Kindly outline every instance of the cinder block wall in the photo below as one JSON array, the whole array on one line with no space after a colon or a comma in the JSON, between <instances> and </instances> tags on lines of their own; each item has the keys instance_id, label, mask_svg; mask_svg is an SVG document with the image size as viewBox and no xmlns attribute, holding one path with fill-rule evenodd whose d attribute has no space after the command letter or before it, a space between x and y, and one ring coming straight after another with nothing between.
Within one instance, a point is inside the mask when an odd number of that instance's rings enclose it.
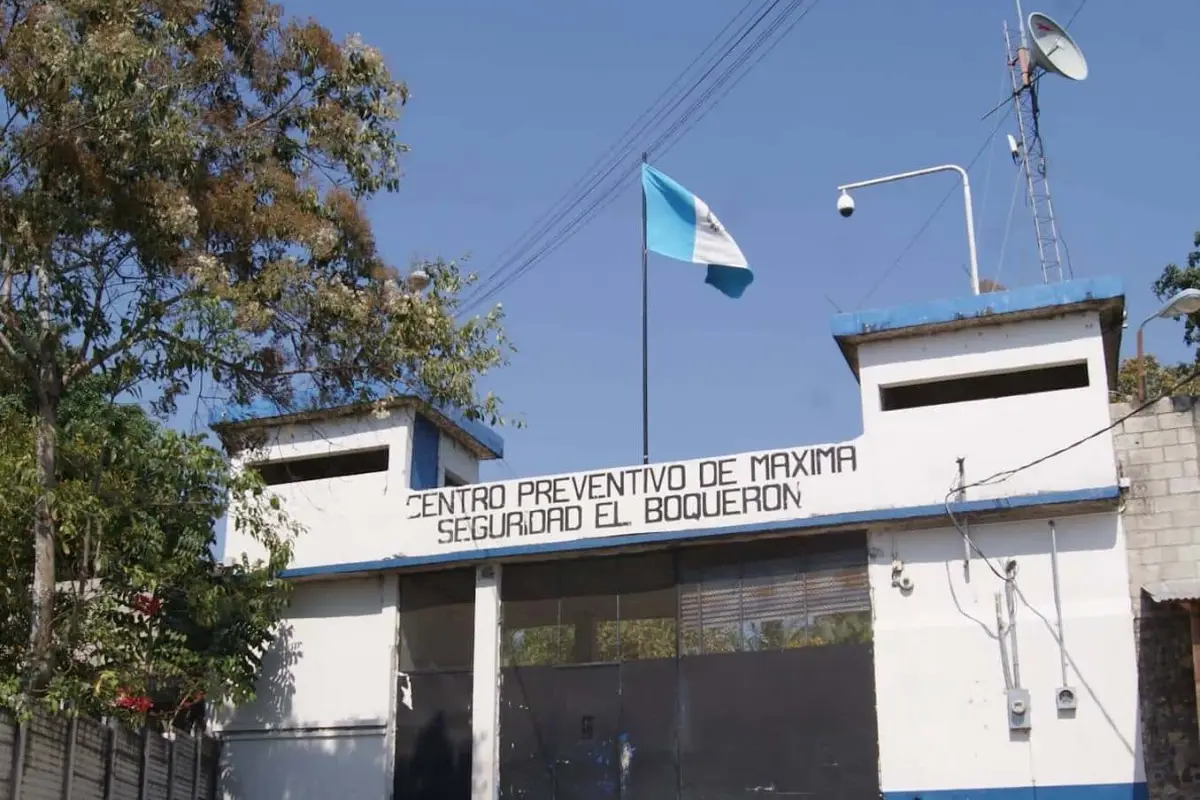
<instances>
[{"instance_id":1,"label":"cinder block wall","mask_svg":"<svg viewBox=\"0 0 1200 800\"><path fill-rule=\"evenodd\" d=\"M1124 508L1124 523L1128 545L1131 591L1137 636L1144 758L1151 799L1200 800L1200 747L1189 613L1177 603L1154 604L1141 588L1162 581L1200 578L1200 450L1197 445L1200 397L1181 397L1162 400L1114 428L1116 453L1123 475L1131 481ZM1131 412L1129 403L1111 405L1113 421Z\"/></svg>"},{"instance_id":2,"label":"cinder block wall","mask_svg":"<svg viewBox=\"0 0 1200 800\"><path fill-rule=\"evenodd\" d=\"M1122 473L1131 483L1125 508L1124 521L1128 540L1132 597L1135 601L1135 614L1139 614L1141 586L1163 580L1200 578L1200 454L1197 447L1197 403L1200 397L1166 398L1114 428L1114 441ZM1117 419L1130 413L1130 404L1122 403L1111 405L1112 419Z\"/></svg>"}]
</instances>

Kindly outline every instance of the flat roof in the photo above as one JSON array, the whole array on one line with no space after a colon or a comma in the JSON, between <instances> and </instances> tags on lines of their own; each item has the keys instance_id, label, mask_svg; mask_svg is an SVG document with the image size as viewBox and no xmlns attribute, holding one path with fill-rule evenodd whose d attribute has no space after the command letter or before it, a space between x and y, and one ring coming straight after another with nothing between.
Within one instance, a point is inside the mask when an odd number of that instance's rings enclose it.
<instances>
[{"instance_id":1,"label":"flat roof","mask_svg":"<svg viewBox=\"0 0 1200 800\"><path fill-rule=\"evenodd\" d=\"M1099 311L1111 380L1115 380L1121 332L1124 322L1124 294L1121 279L1114 277L1098 277L1024 287L1011 290L958 297L883 308L835 314L831 322L831 330L853 372L858 375L858 347L864 343L1017 322L1030 319L1046 319L1083 311Z\"/></svg>"},{"instance_id":2,"label":"flat roof","mask_svg":"<svg viewBox=\"0 0 1200 800\"><path fill-rule=\"evenodd\" d=\"M299 410L283 411L272 403L262 400L246 405L228 405L214 411L209 418L210 427L220 435L224 431L231 431L294 424L357 415L367 412L374 403L353 403L322 407L311 400L302 400L298 404ZM482 460L504 458L504 439L484 423L466 418L459 412L434 405L416 392L407 392L381 397L380 401L387 408L413 407L441 430Z\"/></svg>"}]
</instances>

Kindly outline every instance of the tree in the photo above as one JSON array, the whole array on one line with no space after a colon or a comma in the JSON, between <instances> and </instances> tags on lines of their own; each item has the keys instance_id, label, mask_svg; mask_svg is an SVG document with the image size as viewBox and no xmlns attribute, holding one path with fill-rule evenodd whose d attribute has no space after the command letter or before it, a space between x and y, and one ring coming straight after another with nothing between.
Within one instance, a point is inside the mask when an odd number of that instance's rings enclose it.
<instances>
[{"instance_id":1,"label":"tree","mask_svg":"<svg viewBox=\"0 0 1200 800\"><path fill-rule=\"evenodd\" d=\"M1200 231L1193 233L1193 250L1188 253L1186 260L1187 267L1181 268L1175 264L1168 264L1153 285L1153 290L1158 299L1165 302L1169 298L1183 289L1192 288L1200 289ZM1187 345L1194 345L1200 342L1200 330L1197 326L1196 314L1185 317L1184 340Z\"/></svg>"},{"instance_id":2,"label":"tree","mask_svg":"<svg viewBox=\"0 0 1200 800\"><path fill-rule=\"evenodd\" d=\"M1161 365L1155 356L1146 353L1145 357L1146 401L1166 395L1185 395L1200 394L1200 380L1187 378L1197 369L1197 365L1184 362L1171 365ZM1122 361L1119 368L1117 392L1121 400L1131 402L1137 398L1139 372L1136 358L1127 358Z\"/></svg>"},{"instance_id":3,"label":"tree","mask_svg":"<svg viewBox=\"0 0 1200 800\"><path fill-rule=\"evenodd\" d=\"M1193 363L1182 362L1172 365L1161 365L1153 355L1145 355L1146 400L1150 400L1165 395L1187 395L1200 393L1200 381L1188 378L1197 370L1200 361ZM1182 268L1175 264L1168 264L1153 284L1152 289L1159 301L1165 301L1183 289L1200 287L1200 231L1193 233L1193 249L1186 257L1186 267ZM1119 369L1117 394L1124 400L1129 401L1137 397L1139 375L1137 358L1130 358L1122 361ZM1200 329L1194 316L1184 316L1184 342L1189 345L1200 343Z\"/></svg>"},{"instance_id":4,"label":"tree","mask_svg":"<svg viewBox=\"0 0 1200 800\"><path fill-rule=\"evenodd\" d=\"M138 407L113 405L94 381L77 384L59 408L55 486L57 588L51 624L54 670L45 678L44 699L52 705L65 701L78 711L112 714L116 711L170 719L202 698L243 700L254 692L259 656L271 639L287 598L275 576L287 563L294 526L253 470L233 475L222 453L195 437L167 430ZM33 609L29 588L34 564L27 531L41 492L35 461L37 422L12 392L0 402L0 549L5 578L0 608L0 700L11 707L23 690L22 669L29 664L27 628ZM231 523L265 545L266 562L219 565L213 555L215 524L232 504Z\"/></svg>"},{"instance_id":5,"label":"tree","mask_svg":"<svg viewBox=\"0 0 1200 800\"><path fill-rule=\"evenodd\" d=\"M32 500L33 598L29 653L39 678L51 670L55 561L61 530L58 439L64 398L83 380L99 379L108 395L149 390L157 412L170 412L182 394L207 386L235 404L265 398L282 409L374 398L412 389L474 417L500 423L498 401L477 391L477 379L508 356L499 310L461 323L456 321L459 291L471 280L449 262L423 264L431 284L422 292L379 255L363 205L373 194L398 189L400 144L393 126L408 91L391 77L379 53L353 37L339 44L318 23L286 20L278 7L259 0L0 0L0 334L0 351L27 387L34 418L36 497Z\"/></svg>"}]
</instances>

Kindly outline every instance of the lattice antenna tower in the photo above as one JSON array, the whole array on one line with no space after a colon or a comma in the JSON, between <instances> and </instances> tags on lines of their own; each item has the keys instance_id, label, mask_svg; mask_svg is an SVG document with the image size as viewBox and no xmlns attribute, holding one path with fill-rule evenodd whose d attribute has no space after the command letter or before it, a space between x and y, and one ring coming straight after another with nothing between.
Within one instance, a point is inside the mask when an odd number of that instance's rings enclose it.
<instances>
[{"instance_id":1,"label":"lattice antenna tower","mask_svg":"<svg viewBox=\"0 0 1200 800\"><path fill-rule=\"evenodd\" d=\"M1044 14L1032 13L1025 21L1020 0L1015 0L1018 20L1018 35L1015 43L1007 21L1004 26L1007 62L1012 84L1012 101L1019 130L1018 138L1008 135L1010 151L1026 177L1028 203L1032 214L1038 254L1043 281L1047 283L1062 281L1064 277L1056 222L1047 170L1045 152L1040 126L1039 82L1047 72L1075 81L1087 78L1087 64L1081 51L1064 29Z\"/></svg>"}]
</instances>

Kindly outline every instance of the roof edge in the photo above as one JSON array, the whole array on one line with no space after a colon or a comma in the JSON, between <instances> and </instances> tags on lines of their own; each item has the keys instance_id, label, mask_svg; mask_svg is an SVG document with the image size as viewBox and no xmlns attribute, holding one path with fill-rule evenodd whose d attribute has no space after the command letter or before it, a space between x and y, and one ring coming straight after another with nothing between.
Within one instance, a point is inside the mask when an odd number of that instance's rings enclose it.
<instances>
[{"instance_id":1,"label":"roof edge","mask_svg":"<svg viewBox=\"0 0 1200 800\"><path fill-rule=\"evenodd\" d=\"M1066 314L1099 311L1111 383L1115 381L1121 330L1124 323L1124 292L1121 280L1115 277L1096 277L1020 288L1012 290L837 314L831 319L831 331L853 373L859 377L857 348L864 343L928 335L949 331L1013 323L1026 320L1055 318Z\"/></svg>"},{"instance_id":2,"label":"roof edge","mask_svg":"<svg viewBox=\"0 0 1200 800\"><path fill-rule=\"evenodd\" d=\"M223 440L226 432L242 431L363 415L382 405L385 409L413 408L427 417L444 433L466 448L479 460L503 459L504 455L504 438L482 422L468 419L458 412L440 408L414 393L385 397L375 402L358 402L323 408L316 408L284 413L267 414L237 419L210 419L210 427Z\"/></svg>"}]
</instances>

